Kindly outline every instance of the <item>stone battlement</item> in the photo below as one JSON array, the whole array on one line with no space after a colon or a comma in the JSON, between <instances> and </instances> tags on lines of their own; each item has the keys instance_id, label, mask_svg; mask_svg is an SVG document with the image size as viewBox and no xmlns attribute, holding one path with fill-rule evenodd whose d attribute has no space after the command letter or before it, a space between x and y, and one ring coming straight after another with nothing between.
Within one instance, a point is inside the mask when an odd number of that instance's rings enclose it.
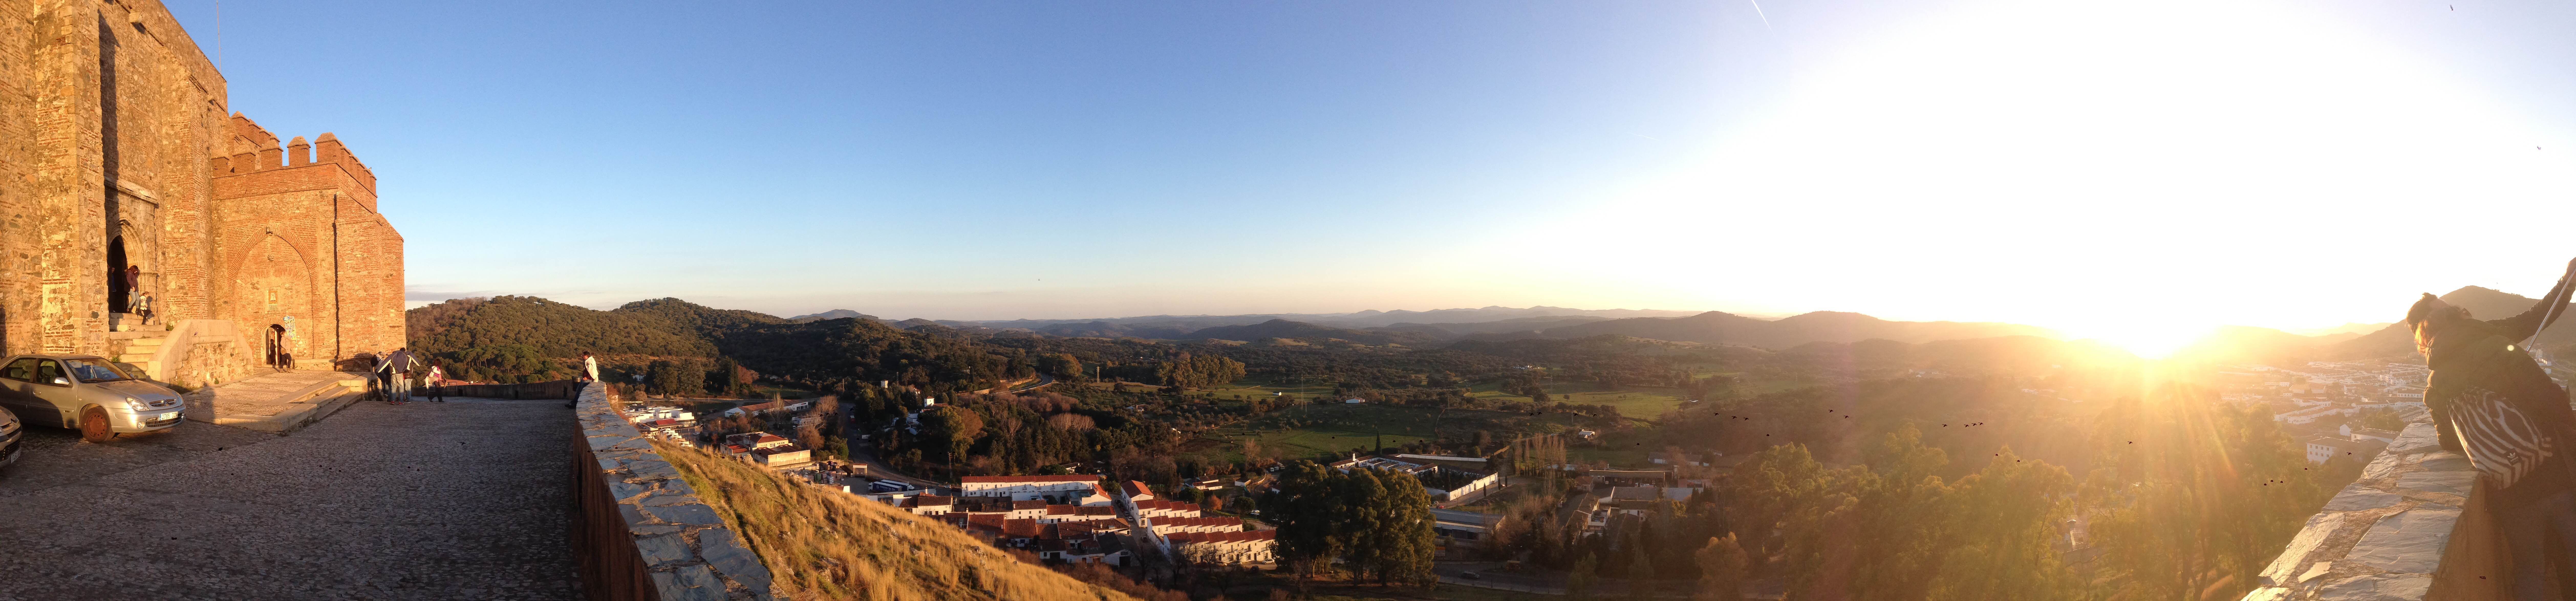
<instances>
[{"instance_id":1,"label":"stone battlement","mask_svg":"<svg viewBox=\"0 0 2576 601\"><path fill-rule=\"evenodd\" d=\"M275 170L320 165L335 165L345 171L355 187L371 197L376 191L375 178L370 169L330 132L323 133L310 144L300 135L281 146L276 136L239 112L231 114L233 137L229 155L212 157L212 170L218 178Z\"/></svg>"}]
</instances>

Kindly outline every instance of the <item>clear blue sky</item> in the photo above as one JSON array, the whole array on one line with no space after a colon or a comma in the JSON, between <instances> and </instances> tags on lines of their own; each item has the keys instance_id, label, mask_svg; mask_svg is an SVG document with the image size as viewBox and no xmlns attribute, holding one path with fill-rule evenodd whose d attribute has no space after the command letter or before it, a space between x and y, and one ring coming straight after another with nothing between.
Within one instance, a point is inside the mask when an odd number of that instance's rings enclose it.
<instances>
[{"instance_id":1,"label":"clear blue sky","mask_svg":"<svg viewBox=\"0 0 2576 601\"><path fill-rule=\"evenodd\" d=\"M2364 264L2362 254L2405 254L2409 207L2426 181L2503 181L2450 211L2568 221L2565 153L2528 147L2576 143L2576 10L2555 2L2086 3L1816 1L1520 2L270 3L223 2L220 59L237 109L284 137L334 131L380 175L384 209L406 235L412 299L527 293L595 307L662 296L788 315L843 307L884 316L966 319L1547 305L1773 312L1839 308L1910 319L2015 319L2084 330L2062 307L2118 295L2153 307L2208 294L2258 306L2200 316L2213 321L2306 325L2388 320L2412 292L2482 282L2520 291L2543 287L2576 245L2535 240L2471 269L2444 262ZM2377 181L2390 165L2515 148L2509 167L2432 166L2404 181ZM218 47L213 1L168 0L202 47Z\"/></svg>"}]
</instances>

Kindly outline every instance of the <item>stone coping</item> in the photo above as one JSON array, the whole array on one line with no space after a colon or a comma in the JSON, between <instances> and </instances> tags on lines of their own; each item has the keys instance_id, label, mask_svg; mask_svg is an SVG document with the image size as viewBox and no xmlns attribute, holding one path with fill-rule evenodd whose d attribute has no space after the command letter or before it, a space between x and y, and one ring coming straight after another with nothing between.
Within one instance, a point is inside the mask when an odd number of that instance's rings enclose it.
<instances>
[{"instance_id":1,"label":"stone coping","mask_svg":"<svg viewBox=\"0 0 2576 601\"><path fill-rule=\"evenodd\" d=\"M771 600L771 575L760 560L710 506L702 502L673 466L654 452L647 438L614 409L604 385L592 383L580 388L575 413L597 468L591 473L603 481L624 519L627 532L661 600Z\"/></svg>"},{"instance_id":2,"label":"stone coping","mask_svg":"<svg viewBox=\"0 0 2576 601\"><path fill-rule=\"evenodd\" d=\"M2456 544L2455 538L2486 539L2462 528L2464 515L2476 514L2467 523L2484 523L2484 511L2470 501L2477 479L2466 456L2440 448L2433 423L2420 422L2408 425L2400 436L2367 465L2362 475L2328 502L2259 575L2258 587L2243 597L2244 601L2323 600L2354 601L2416 601L2431 598L2458 598L2470 588L2487 588L2475 582L2454 587L2455 579L2439 577L2447 557L2456 562L2472 544ZM2437 581L2443 585L2446 594L2435 595Z\"/></svg>"}]
</instances>

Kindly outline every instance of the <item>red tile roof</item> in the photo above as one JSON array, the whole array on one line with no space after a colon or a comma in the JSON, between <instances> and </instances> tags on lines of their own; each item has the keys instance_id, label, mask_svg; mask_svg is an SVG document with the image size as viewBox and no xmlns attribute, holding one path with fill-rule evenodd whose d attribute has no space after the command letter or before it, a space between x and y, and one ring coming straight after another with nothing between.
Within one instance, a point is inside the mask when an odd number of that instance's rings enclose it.
<instances>
[{"instance_id":1,"label":"red tile roof","mask_svg":"<svg viewBox=\"0 0 2576 601\"><path fill-rule=\"evenodd\" d=\"M1042 510L1046 508L1047 504L1044 500L1028 500L1014 501L1011 508L1014 510Z\"/></svg>"},{"instance_id":2,"label":"red tile roof","mask_svg":"<svg viewBox=\"0 0 2576 601\"><path fill-rule=\"evenodd\" d=\"M1166 538L1176 545L1205 542L1237 542L1263 540L1275 540L1276 530L1254 531L1183 533L1170 534Z\"/></svg>"},{"instance_id":3,"label":"red tile roof","mask_svg":"<svg viewBox=\"0 0 2576 601\"><path fill-rule=\"evenodd\" d=\"M1158 526L1238 526L1242 524L1240 518L1221 516L1212 516L1210 517L1177 517L1155 518L1154 523Z\"/></svg>"},{"instance_id":4,"label":"red tile roof","mask_svg":"<svg viewBox=\"0 0 2576 601\"><path fill-rule=\"evenodd\" d=\"M1130 480L1123 483L1124 492L1132 498L1141 495L1150 495L1150 488L1145 484L1139 481Z\"/></svg>"}]
</instances>

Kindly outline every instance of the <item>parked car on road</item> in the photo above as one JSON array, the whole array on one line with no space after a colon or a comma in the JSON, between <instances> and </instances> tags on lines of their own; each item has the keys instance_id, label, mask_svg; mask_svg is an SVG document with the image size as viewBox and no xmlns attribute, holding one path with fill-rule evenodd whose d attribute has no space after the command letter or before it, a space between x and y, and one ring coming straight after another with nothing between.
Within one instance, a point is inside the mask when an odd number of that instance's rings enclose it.
<instances>
[{"instance_id":1,"label":"parked car on road","mask_svg":"<svg viewBox=\"0 0 2576 601\"><path fill-rule=\"evenodd\" d=\"M16 355L0 364L0 405L26 423L79 429L84 441L105 442L120 434L170 429L182 421L183 404L178 394L163 386L134 377L105 358L78 355Z\"/></svg>"},{"instance_id":2,"label":"parked car on road","mask_svg":"<svg viewBox=\"0 0 2576 601\"><path fill-rule=\"evenodd\" d=\"M22 450L19 443L23 433L23 424L14 414L4 408L0 408L0 468L12 465L21 458Z\"/></svg>"}]
</instances>

